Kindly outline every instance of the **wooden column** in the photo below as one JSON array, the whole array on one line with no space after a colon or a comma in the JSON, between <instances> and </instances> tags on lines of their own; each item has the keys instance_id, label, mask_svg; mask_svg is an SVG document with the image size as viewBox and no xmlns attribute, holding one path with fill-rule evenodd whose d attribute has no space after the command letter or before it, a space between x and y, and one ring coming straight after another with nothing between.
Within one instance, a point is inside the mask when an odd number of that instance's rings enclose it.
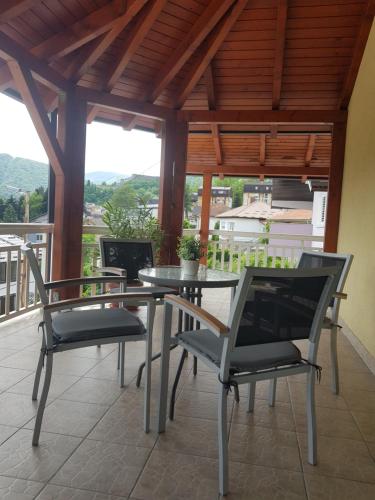
<instances>
[{"instance_id":1,"label":"wooden column","mask_svg":"<svg viewBox=\"0 0 375 500\"><path fill-rule=\"evenodd\" d=\"M177 242L178 237L182 235L182 228L183 220L186 160L188 131L188 124L184 121L178 121L173 118L169 118L164 124L162 134L162 141L160 183L159 208L159 220L164 233L163 243L160 255L160 262L163 264L179 264L179 259L176 252Z\"/></svg>"},{"instance_id":2,"label":"wooden column","mask_svg":"<svg viewBox=\"0 0 375 500\"><path fill-rule=\"evenodd\" d=\"M344 166L346 135L346 123L337 123L333 125L331 162L329 179L328 198L325 231L324 250L328 252L336 252L338 239L340 216L340 212L342 185Z\"/></svg>"},{"instance_id":3,"label":"wooden column","mask_svg":"<svg viewBox=\"0 0 375 500\"><path fill-rule=\"evenodd\" d=\"M81 273L82 243L82 233L84 198L85 149L86 145L86 121L87 107L86 102L78 98L73 90L60 97L58 112L58 139L65 156L64 171L63 175L57 175L55 182L55 219L53 239L53 280L79 277ZM70 296L78 291L68 291Z\"/></svg>"},{"instance_id":4,"label":"wooden column","mask_svg":"<svg viewBox=\"0 0 375 500\"><path fill-rule=\"evenodd\" d=\"M212 174L206 172L203 176L202 204L201 211L200 234L200 241L207 245L209 237L209 220L210 214L211 196L212 178ZM207 264L207 255L201 258L201 264Z\"/></svg>"}]
</instances>

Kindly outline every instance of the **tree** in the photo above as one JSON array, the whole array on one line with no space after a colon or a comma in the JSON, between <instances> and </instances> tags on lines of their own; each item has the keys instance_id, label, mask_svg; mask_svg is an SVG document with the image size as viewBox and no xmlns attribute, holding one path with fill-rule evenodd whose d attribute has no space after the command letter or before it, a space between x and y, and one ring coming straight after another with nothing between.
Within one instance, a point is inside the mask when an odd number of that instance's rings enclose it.
<instances>
[{"instance_id":1,"label":"tree","mask_svg":"<svg viewBox=\"0 0 375 500\"><path fill-rule=\"evenodd\" d=\"M18 222L17 212L12 204L7 204L4 210L3 215L3 222L6 223L11 223Z\"/></svg>"},{"instance_id":2,"label":"tree","mask_svg":"<svg viewBox=\"0 0 375 500\"><path fill-rule=\"evenodd\" d=\"M111 205L116 208L126 208L128 209L137 207L137 196L135 190L133 189L125 182L119 187L115 190L111 199Z\"/></svg>"}]
</instances>

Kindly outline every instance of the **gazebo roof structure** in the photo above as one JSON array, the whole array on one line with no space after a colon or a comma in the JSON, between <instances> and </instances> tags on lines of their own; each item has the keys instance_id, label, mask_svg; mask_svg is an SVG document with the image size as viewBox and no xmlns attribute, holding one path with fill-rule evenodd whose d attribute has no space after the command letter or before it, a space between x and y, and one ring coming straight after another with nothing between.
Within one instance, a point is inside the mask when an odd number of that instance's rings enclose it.
<instances>
[{"instance_id":1,"label":"gazebo roof structure","mask_svg":"<svg viewBox=\"0 0 375 500\"><path fill-rule=\"evenodd\" d=\"M330 201L327 221L336 232L338 227L347 109L375 12L375 0L2 0L0 7L0 91L19 94L27 105L57 176L66 174L68 155L84 146L76 143L80 135L84 144L83 115L86 124L94 119L118 123L126 129L139 128L154 131L165 139L162 156L166 165L161 174L161 199L183 199L182 183L185 173L204 174L208 184L211 175L251 175L330 179ZM57 142L46 114L72 94L77 102L71 108L66 104L67 127ZM162 208L161 220L171 227L181 225L176 215L166 216ZM83 153L75 158L81 166ZM334 249L336 235L328 246ZM207 185L203 190L208 196L210 191Z\"/></svg>"}]
</instances>

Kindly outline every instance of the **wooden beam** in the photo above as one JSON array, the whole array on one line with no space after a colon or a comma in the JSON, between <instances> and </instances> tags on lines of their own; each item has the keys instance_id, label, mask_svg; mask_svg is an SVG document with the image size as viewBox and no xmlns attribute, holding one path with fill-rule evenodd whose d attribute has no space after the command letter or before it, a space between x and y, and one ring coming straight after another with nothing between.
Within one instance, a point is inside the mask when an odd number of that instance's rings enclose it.
<instances>
[{"instance_id":1,"label":"wooden beam","mask_svg":"<svg viewBox=\"0 0 375 500\"><path fill-rule=\"evenodd\" d=\"M277 139L278 135L278 126L274 124L272 126L271 124L270 131L270 135L272 139Z\"/></svg>"},{"instance_id":2,"label":"wooden beam","mask_svg":"<svg viewBox=\"0 0 375 500\"><path fill-rule=\"evenodd\" d=\"M238 0L236 4L228 12L223 19L218 25L212 37L203 45L199 51L199 55L184 79L179 90L175 100L175 108L181 108L203 75L212 60L235 23L244 9L248 5L248 0Z\"/></svg>"},{"instance_id":3,"label":"wooden beam","mask_svg":"<svg viewBox=\"0 0 375 500\"><path fill-rule=\"evenodd\" d=\"M200 110L192 111L178 111L178 117L192 123L265 123L270 124L275 123L280 124L287 123L300 123L304 124L311 123L342 123L346 121L347 114L347 110L218 110L214 111Z\"/></svg>"},{"instance_id":4,"label":"wooden beam","mask_svg":"<svg viewBox=\"0 0 375 500\"><path fill-rule=\"evenodd\" d=\"M107 91L111 91L114 87L135 53L138 49L165 5L167 0L151 0L139 15L134 25L129 32L121 49L118 57L109 71L107 80L104 86Z\"/></svg>"},{"instance_id":5,"label":"wooden beam","mask_svg":"<svg viewBox=\"0 0 375 500\"><path fill-rule=\"evenodd\" d=\"M129 0L125 2L121 0L113 0L112 2L92 12L82 19L76 22L63 31L49 38L33 48L31 52L35 55L48 60L65 56L85 44L113 28L120 19L124 28L141 9L148 0ZM126 11L124 13L124 5L127 5Z\"/></svg>"},{"instance_id":6,"label":"wooden beam","mask_svg":"<svg viewBox=\"0 0 375 500\"><path fill-rule=\"evenodd\" d=\"M332 138L331 165L330 169L328 193L328 199L326 217L325 229L324 250L328 252L336 252L338 239L340 218L340 213L342 186L344 167L346 136L346 123L342 124L337 124L333 127Z\"/></svg>"},{"instance_id":7,"label":"wooden beam","mask_svg":"<svg viewBox=\"0 0 375 500\"><path fill-rule=\"evenodd\" d=\"M203 176L202 202L201 210L200 225L200 229L199 233L201 242L206 245L208 244L209 236L209 224L211 201L212 175L206 172ZM207 255L201 258L201 264L207 264Z\"/></svg>"},{"instance_id":8,"label":"wooden beam","mask_svg":"<svg viewBox=\"0 0 375 500\"><path fill-rule=\"evenodd\" d=\"M122 122L121 124L123 129L127 131L131 131L134 127L136 123L137 117L137 115L125 113L122 117Z\"/></svg>"},{"instance_id":9,"label":"wooden beam","mask_svg":"<svg viewBox=\"0 0 375 500\"><path fill-rule=\"evenodd\" d=\"M162 137L160 181L159 208L158 216L164 235L160 258L161 264L179 264L179 259L176 252L178 237L182 235L182 229L184 205L185 174L188 132L188 126L186 122L177 121L173 117L165 121Z\"/></svg>"},{"instance_id":10,"label":"wooden beam","mask_svg":"<svg viewBox=\"0 0 375 500\"><path fill-rule=\"evenodd\" d=\"M305 155L305 166L309 166L311 162L315 145L317 137L317 135L315 134L310 134L308 141L308 143Z\"/></svg>"},{"instance_id":11,"label":"wooden beam","mask_svg":"<svg viewBox=\"0 0 375 500\"><path fill-rule=\"evenodd\" d=\"M205 74L205 78L207 95L208 105L208 109L212 110L216 109L216 95L213 75L213 71L212 64L209 64L206 69Z\"/></svg>"},{"instance_id":12,"label":"wooden beam","mask_svg":"<svg viewBox=\"0 0 375 500\"><path fill-rule=\"evenodd\" d=\"M266 157L266 134L260 134L260 142L259 149L260 147L259 154L259 162L260 166L264 166Z\"/></svg>"},{"instance_id":13,"label":"wooden beam","mask_svg":"<svg viewBox=\"0 0 375 500\"><path fill-rule=\"evenodd\" d=\"M61 279L78 278L81 274L83 206L86 134L86 103L77 97L75 92L71 91L60 99L58 123L58 136L60 144L66 157L66 164L63 176L56 177L55 198L55 215L53 239L53 280ZM67 289L63 298L78 294L78 289Z\"/></svg>"},{"instance_id":14,"label":"wooden beam","mask_svg":"<svg viewBox=\"0 0 375 500\"><path fill-rule=\"evenodd\" d=\"M152 104L147 102L139 101L135 99L127 98L108 93L96 91L88 88L78 87L77 90L77 94L81 99L85 100L91 104L120 110L123 111L136 114L142 116L161 119L173 118L175 114L175 111L169 108Z\"/></svg>"},{"instance_id":15,"label":"wooden beam","mask_svg":"<svg viewBox=\"0 0 375 500\"><path fill-rule=\"evenodd\" d=\"M87 119L87 124L91 124L94 120L98 112L99 111L98 106L93 105L89 105L88 107L87 105L87 116L86 121Z\"/></svg>"},{"instance_id":16,"label":"wooden beam","mask_svg":"<svg viewBox=\"0 0 375 500\"><path fill-rule=\"evenodd\" d=\"M288 0L278 0L277 19L276 25L275 58L273 68L273 81L272 104L272 109L278 109L280 105L281 88L284 62L284 58L286 34L288 4Z\"/></svg>"},{"instance_id":17,"label":"wooden beam","mask_svg":"<svg viewBox=\"0 0 375 500\"><path fill-rule=\"evenodd\" d=\"M325 178L329 176L330 169L327 167L300 167L280 166L272 166L246 165L241 164L237 165L233 164L215 165L209 166L198 164L188 163L186 167L186 175L202 175L205 173L209 173L213 175L219 175L221 173L227 176L259 176L263 175L269 177L300 177L305 175L309 178L320 177Z\"/></svg>"},{"instance_id":18,"label":"wooden beam","mask_svg":"<svg viewBox=\"0 0 375 500\"><path fill-rule=\"evenodd\" d=\"M4 65L0 67L0 92L2 92L7 89L11 86L13 82L13 78L10 72L8 65L5 63Z\"/></svg>"},{"instance_id":19,"label":"wooden beam","mask_svg":"<svg viewBox=\"0 0 375 500\"><path fill-rule=\"evenodd\" d=\"M200 17L196 21L187 35L178 45L163 67L159 70L158 76L152 88L148 93L147 98L150 102L154 102L176 75L191 56L234 2L234 0L211 0Z\"/></svg>"},{"instance_id":20,"label":"wooden beam","mask_svg":"<svg viewBox=\"0 0 375 500\"><path fill-rule=\"evenodd\" d=\"M343 85L341 94L339 99L338 106L339 109L345 109L348 107L360 66L372 25L375 14L375 0L368 0L362 18L350 66L349 67Z\"/></svg>"},{"instance_id":21,"label":"wooden beam","mask_svg":"<svg viewBox=\"0 0 375 500\"><path fill-rule=\"evenodd\" d=\"M223 163L223 155L220 137L220 132L218 124L212 124L211 127L213 142L215 151L216 161L219 166Z\"/></svg>"},{"instance_id":22,"label":"wooden beam","mask_svg":"<svg viewBox=\"0 0 375 500\"><path fill-rule=\"evenodd\" d=\"M39 81L45 85L57 90L60 89L66 91L70 89L70 84L62 75L46 64L46 62L33 55L4 33L0 31L0 56L7 61L16 60L21 65L31 70ZM4 80L0 80L0 87L4 84ZM4 70L3 78L8 76Z\"/></svg>"},{"instance_id":23,"label":"wooden beam","mask_svg":"<svg viewBox=\"0 0 375 500\"><path fill-rule=\"evenodd\" d=\"M22 14L29 9L41 3L41 0L2 0L0 6L0 24L9 22L14 18Z\"/></svg>"},{"instance_id":24,"label":"wooden beam","mask_svg":"<svg viewBox=\"0 0 375 500\"><path fill-rule=\"evenodd\" d=\"M15 61L9 61L8 65L18 89L27 108L40 139L45 149L50 162L54 170L56 176L63 174L64 168L64 156L52 129L51 124L44 108L42 100L30 71Z\"/></svg>"}]
</instances>

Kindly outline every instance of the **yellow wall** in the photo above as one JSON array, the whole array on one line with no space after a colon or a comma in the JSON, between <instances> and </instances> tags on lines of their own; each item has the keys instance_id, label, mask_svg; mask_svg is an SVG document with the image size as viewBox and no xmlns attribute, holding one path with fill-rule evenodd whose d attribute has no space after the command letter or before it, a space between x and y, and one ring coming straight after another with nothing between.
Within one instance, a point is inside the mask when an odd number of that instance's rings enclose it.
<instances>
[{"instance_id":1,"label":"yellow wall","mask_svg":"<svg viewBox=\"0 0 375 500\"><path fill-rule=\"evenodd\" d=\"M338 251L351 253L355 256L345 289L349 295L348 301L342 301L341 314L347 324L370 354L375 357L375 24L373 24L350 103L349 110L342 199Z\"/></svg>"}]
</instances>

